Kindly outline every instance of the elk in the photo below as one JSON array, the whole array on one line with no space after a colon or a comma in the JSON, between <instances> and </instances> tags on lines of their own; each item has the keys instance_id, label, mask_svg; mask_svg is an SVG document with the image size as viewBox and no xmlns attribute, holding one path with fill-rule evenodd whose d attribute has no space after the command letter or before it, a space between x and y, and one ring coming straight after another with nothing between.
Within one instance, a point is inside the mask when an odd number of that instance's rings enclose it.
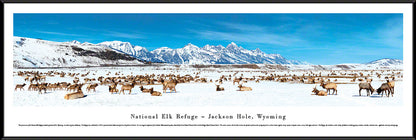
<instances>
[{"instance_id":1,"label":"elk","mask_svg":"<svg viewBox=\"0 0 416 140\"><path fill-rule=\"evenodd\" d=\"M336 96L337 94L337 85L334 83L327 83L321 82L320 86L321 86L326 89L327 89L328 94L330 94L330 90L332 89L333 91L334 89L333 94L335 93Z\"/></svg>"},{"instance_id":2,"label":"elk","mask_svg":"<svg viewBox=\"0 0 416 140\"><path fill-rule=\"evenodd\" d=\"M241 91L252 91L252 88L250 87L241 86L243 85L241 84L238 86L240 92Z\"/></svg>"},{"instance_id":3,"label":"elk","mask_svg":"<svg viewBox=\"0 0 416 140\"><path fill-rule=\"evenodd\" d=\"M39 82L41 80L46 81L46 76L40 76L39 78Z\"/></svg>"},{"instance_id":4,"label":"elk","mask_svg":"<svg viewBox=\"0 0 416 140\"><path fill-rule=\"evenodd\" d=\"M216 91L224 91L224 87L220 87L220 85L216 85Z\"/></svg>"},{"instance_id":5,"label":"elk","mask_svg":"<svg viewBox=\"0 0 416 140\"><path fill-rule=\"evenodd\" d=\"M238 85L239 83L242 79L242 77L238 78L234 78L233 83L234 86L236 82Z\"/></svg>"},{"instance_id":6,"label":"elk","mask_svg":"<svg viewBox=\"0 0 416 140\"><path fill-rule=\"evenodd\" d=\"M151 89L147 89L142 86L140 86L140 90L144 93L151 93L150 90Z\"/></svg>"},{"instance_id":7,"label":"elk","mask_svg":"<svg viewBox=\"0 0 416 140\"><path fill-rule=\"evenodd\" d=\"M359 96L361 96L361 91L362 89L366 89L367 93L367 96L370 96L370 91L372 96L372 93L373 95L374 90L370 83L366 82L361 82L363 83L359 83Z\"/></svg>"},{"instance_id":8,"label":"elk","mask_svg":"<svg viewBox=\"0 0 416 140\"><path fill-rule=\"evenodd\" d=\"M366 82L369 83L370 83L374 80L370 78L366 78Z\"/></svg>"},{"instance_id":9,"label":"elk","mask_svg":"<svg viewBox=\"0 0 416 140\"><path fill-rule=\"evenodd\" d=\"M175 91L176 94L176 87L177 83L178 83L176 79L174 79L169 81L165 81L161 84L163 84L163 93L166 93L166 91L168 88L172 91L171 92Z\"/></svg>"},{"instance_id":10,"label":"elk","mask_svg":"<svg viewBox=\"0 0 416 140\"><path fill-rule=\"evenodd\" d=\"M312 92L316 94L311 94L314 95L323 96L327 96L327 92L323 90L319 90L315 87L317 86L315 86Z\"/></svg>"},{"instance_id":11,"label":"elk","mask_svg":"<svg viewBox=\"0 0 416 140\"><path fill-rule=\"evenodd\" d=\"M24 80L25 81L29 81L29 76L26 76Z\"/></svg>"},{"instance_id":12,"label":"elk","mask_svg":"<svg viewBox=\"0 0 416 140\"><path fill-rule=\"evenodd\" d=\"M73 99L82 98L84 97L84 95L81 89L81 86L78 86L77 91L78 92L69 93L64 96L64 99L69 100Z\"/></svg>"},{"instance_id":13,"label":"elk","mask_svg":"<svg viewBox=\"0 0 416 140\"><path fill-rule=\"evenodd\" d=\"M387 92L386 95L388 98L391 92L392 96L393 98L393 93L391 91L391 88L388 83L384 83L380 86L381 87L377 89L377 92L380 96L380 92L382 97L383 95L383 93Z\"/></svg>"},{"instance_id":14,"label":"elk","mask_svg":"<svg viewBox=\"0 0 416 140\"><path fill-rule=\"evenodd\" d=\"M114 85L110 85L109 88L109 92L113 94L115 92L116 94L119 90L115 87L117 87L117 84L112 84Z\"/></svg>"},{"instance_id":15,"label":"elk","mask_svg":"<svg viewBox=\"0 0 416 140\"><path fill-rule=\"evenodd\" d=\"M21 90L23 89L24 91L23 87L27 84L25 83L23 84L17 84L15 88L15 92L18 88Z\"/></svg>"},{"instance_id":16,"label":"elk","mask_svg":"<svg viewBox=\"0 0 416 140\"><path fill-rule=\"evenodd\" d=\"M54 91L58 88L58 84L56 83L52 83L54 84L49 84L47 87L48 90Z\"/></svg>"},{"instance_id":17,"label":"elk","mask_svg":"<svg viewBox=\"0 0 416 140\"><path fill-rule=\"evenodd\" d=\"M129 90L129 94L131 94L131 90L134 88L135 84L134 81L132 84L126 85L123 84L122 86L119 94L121 94L122 91L124 96L124 91L127 90Z\"/></svg>"},{"instance_id":18,"label":"elk","mask_svg":"<svg viewBox=\"0 0 416 140\"><path fill-rule=\"evenodd\" d=\"M71 91L74 90L74 91L79 87L81 87L85 84L81 83L83 84L72 84L67 87L67 91Z\"/></svg>"},{"instance_id":19,"label":"elk","mask_svg":"<svg viewBox=\"0 0 416 140\"><path fill-rule=\"evenodd\" d=\"M93 83L95 84L89 84L86 88L86 89L89 93L91 89L95 91L93 92L96 92L95 88L98 86L98 83Z\"/></svg>"},{"instance_id":20,"label":"elk","mask_svg":"<svg viewBox=\"0 0 416 140\"><path fill-rule=\"evenodd\" d=\"M45 94L46 92L46 88L47 90L48 83L43 83L38 85L39 94L42 94L41 90L42 91L43 89Z\"/></svg>"},{"instance_id":21,"label":"elk","mask_svg":"<svg viewBox=\"0 0 416 140\"><path fill-rule=\"evenodd\" d=\"M29 91L32 91L37 89L39 84L37 83L35 84L31 83L28 88Z\"/></svg>"},{"instance_id":22,"label":"elk","mask_svg":"<svg viewBox=\"0 0 416 140\"><path fill-rule=\"evenodd\" d=\"M151 96L162 96L162 93L157 91L154 91L153 88L154 87L150 88L150 92Z\"/></svg>"}]
</instances>

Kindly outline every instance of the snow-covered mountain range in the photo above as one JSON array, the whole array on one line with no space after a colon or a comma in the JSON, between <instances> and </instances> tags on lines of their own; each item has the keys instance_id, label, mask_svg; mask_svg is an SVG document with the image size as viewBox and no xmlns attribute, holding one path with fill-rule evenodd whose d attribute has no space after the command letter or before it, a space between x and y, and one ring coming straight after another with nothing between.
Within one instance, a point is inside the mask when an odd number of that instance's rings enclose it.
<instances>
[{"instance_id":1,"label":"snow-covered mountain range","mask_svg":"<svg viewBox=\"0 0 416 140\"><path fill-rule=\"evenodd\" d=\"M249 50L243 48L232 42L225 47L220 45L206 45L201 48L190 43L181 48L175 49L164 47L150 51L143 47L133 45L128 42L114 41L108 41L96 44L86 42L82 43L77 41L63 42L56 42L30 38L18 37L14 37L14 44L13 61L14 67L61 67L84 66L119 65L133 65L142 64L148 62L159 62L171 64L202 64L206 65L213 64L281 64L290 69L313 69L317 68L328 69L338 69L336 68L348 69L363 68L363 69L383 67L388 68L401 68L403 64L403 60L393 59L382 59L362 64L358 64L322 65L312 65L307 63L294 60L288 60L278 54L266 54L259 49Z\"/></svg>"},{"instance_id":2,"label":"snow-covered mountain range","mask_svg":"<svg viewBox=\"0 0 416 140\"><path fill-rule=\"evenodd\" d=\"M248 50L241 47L237 45L233 42L226 47L220 45L216 46L212 45L206 45L201 48L190 43L184 46L183 48L173 49L166 47L162 47L149 52L145 47L138 46L134 46L127 42L113 41L100 43L97 45L108 47L124 53L128 54L142 60L154 62L160 62L172 64L306 64L305 62L301 62L294 60L288 60L278 54L267 54L263 52L259 49L253 50Z\"/></svg>"}]
</instances>

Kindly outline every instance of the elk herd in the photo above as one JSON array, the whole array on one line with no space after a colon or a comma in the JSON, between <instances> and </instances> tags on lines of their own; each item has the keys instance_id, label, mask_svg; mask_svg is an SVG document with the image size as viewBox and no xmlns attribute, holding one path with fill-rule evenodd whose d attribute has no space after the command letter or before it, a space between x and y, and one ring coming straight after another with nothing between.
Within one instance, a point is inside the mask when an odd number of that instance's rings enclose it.
<instances>
[{"instance_id":1,"label":"elk herd","mask_svg":"<svg viewBox=\"0 0 416 140\"><path fill-rule=\"evenodd\" d=\"M182 75L178 74L156 74L134 75L125 75L120 71L114 73L114 76L110 76L111 71L102 76L90 71L86 71L86 73L76 73L52 71L45 72L33 71L20 71L14 72L19 76L24 78L24 84L16 84L15 91L25 90L24 87L29 84L27 91L38 91L39 94L43 94L50 90L52 92L57 90L69 92L63 98L67 100L86 97L81 89L85 85L86 92L96 92L97 86L108 86L108 92L111 94L131 94L133 89L138 86L141 92L149 94L152 96L160 96L168 90L172 93L177 93L177 84L186 83L215 83L215 91L223 91L228 90L220 86L226 82L236 86L237 91L252 91L257 89L243 85L244 84L250 82L254 84L261 84L262 81L271 81L285 83L285 82L305 84L316 84L312 91L312 95L323 96L331 95L338 95L337 85L342 84L358 84L358 93L361 97L361 90L366 90L368 96L372 95L375 90L379 95L393 96L394 92L395 78L403 78L401 71L386 70L378 71L371 70L365 71L367 75L360 71L329 71L326 75L321 72L305 71L298 71L298 75L289 72L276 74L276 73L265 71L228 71L233 74L226 74L220 75L218 79L211 79L201 76L201 71L195 72L191 74ZM61 78L73 78L72 82L66 81L51 83L46 82L48 77ZM377 78L378 81L387 81L378 88L374 89L372 86L373 78ZM162 92L154 91L154 85L162 85ZM261 75L251 76L244 76L245 73L260 72ZM342 79L350 79L346 83L338 82ZM316 87L319 85L324 90L320 90ZM383 80L382 74L385 76Z\"/></svg>"}]
</instances>

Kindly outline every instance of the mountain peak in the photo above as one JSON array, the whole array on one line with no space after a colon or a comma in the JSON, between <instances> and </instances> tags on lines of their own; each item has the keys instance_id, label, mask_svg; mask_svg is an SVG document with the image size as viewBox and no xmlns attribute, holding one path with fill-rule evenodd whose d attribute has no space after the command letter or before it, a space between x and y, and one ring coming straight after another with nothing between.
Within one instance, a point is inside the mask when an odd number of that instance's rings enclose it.
<instances>
[{"instance_id":1,"label":"mountain peak","mask_svg":"<svg viewBox=\"0 0 416 140\"><path fill-rule=\"evenodd\" d=\"M157 50L174 50L168 47L161 47L156 49Z\"/></svg>"},{"instance_id":2,"label":"mountain peak","mask_svg":"<svg viewBox=\"0 0 416 140\"><path fill-rule=\"evenodd\" d=\"M233 42L232 41L229 45L228 44L226 48L231 49L239 49L238 45Z\"/></svg>"},{"instance_id":3,"label":"mountain peak","mask_svg":"<svg viewBox=\"0 0 416 140\"><path fill-rule=\"evenodd\" d=\"M82 44L78 41L74 40L69 43L73 44Z\"/></svg>"}]
</instances>

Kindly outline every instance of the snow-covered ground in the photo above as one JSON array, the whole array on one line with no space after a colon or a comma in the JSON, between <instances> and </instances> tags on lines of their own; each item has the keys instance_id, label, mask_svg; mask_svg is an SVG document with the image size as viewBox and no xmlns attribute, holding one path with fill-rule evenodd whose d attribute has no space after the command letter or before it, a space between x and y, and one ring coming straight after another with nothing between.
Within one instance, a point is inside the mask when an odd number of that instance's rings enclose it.
<instances>
[{"instance_id":1,"label":"snow-covered ground","mask_svg":"<svg viewBox=\"0 0 416 140\"><path fill-rule=\"evenodd\" d=\"M45 94L40 94L36 91L27 91L28 84L24 87L25 91L15 91L13 101L15 106L391 106L402 105L403 101L402 95L403 90L401 78L396 78L394 97L382 97L375 92L370 96L366 96L366 91L362 90L362 96L358 96L358 82L350 82L351 79L343 78L338 78L338 83L345 83L343 84L338 84L338 95L320 96L311 95L313 87L317 86L321 90L323 89L317 84L312 84L294 83L288 82L284 83L273 81L261 81L257 83L253 81L249 81L242 85L252 87L253 91L237 91L239 88L230 81L226 81L220 86L225 88L225 91L215 91L216 87L215 82L211 83L198 83L194 82L177 84L177 93L165 93L161 96L152 96L148 93L142 93L137 85L133 90L131 94L112 94L108 92L108 86L104 85L100 85L96 88L97 92L87 92L84 85L82 90L87 97L73 100L65 100L63 96L69 92L65 91L49 91ZM115 72L120 72L125 75L165 74L177 74L184 75L188 74L195 76L195 72L201 72L199 76L205 77L214 81L222 75L232 75L238 70L242 71L235 76L251 77L256 76L268 76L257 69L205 69L201 71L201 69L166 67L101 67L99 68L54 69L14 69L14 85L25 83L24 77L17 76L17 71L36 71L45 72L50 71L78 73L83 73L92 72L87 77L92 78L114 76ZM45 82L51 83L60 82L72 82L73 78L67 76L62 78L57 75L54 77L47 77ZM295 74L299 76L303 74L307 75L308 71L274 71L267 74L291 75ZM384 81L385 75L382 75L381 79L376 77L374 73L372 85L376 90ZM154 87L155 90L162 92L162 85L144 85L145 88ZM327 75L331 71L312 71L316 73L322 72L322 75ZM359 71L340 71L350 73L358 73ZM361 71L365 75L369 74L369 71ZM80 81L83 82L85 77L80 77ZM386 71L382 74L392 73ZM111 75L105 75L110 71ZM331 81L335 80L331 77ZM120 89L120 84L117 89Z\"/></svg>"}]
</instances>

